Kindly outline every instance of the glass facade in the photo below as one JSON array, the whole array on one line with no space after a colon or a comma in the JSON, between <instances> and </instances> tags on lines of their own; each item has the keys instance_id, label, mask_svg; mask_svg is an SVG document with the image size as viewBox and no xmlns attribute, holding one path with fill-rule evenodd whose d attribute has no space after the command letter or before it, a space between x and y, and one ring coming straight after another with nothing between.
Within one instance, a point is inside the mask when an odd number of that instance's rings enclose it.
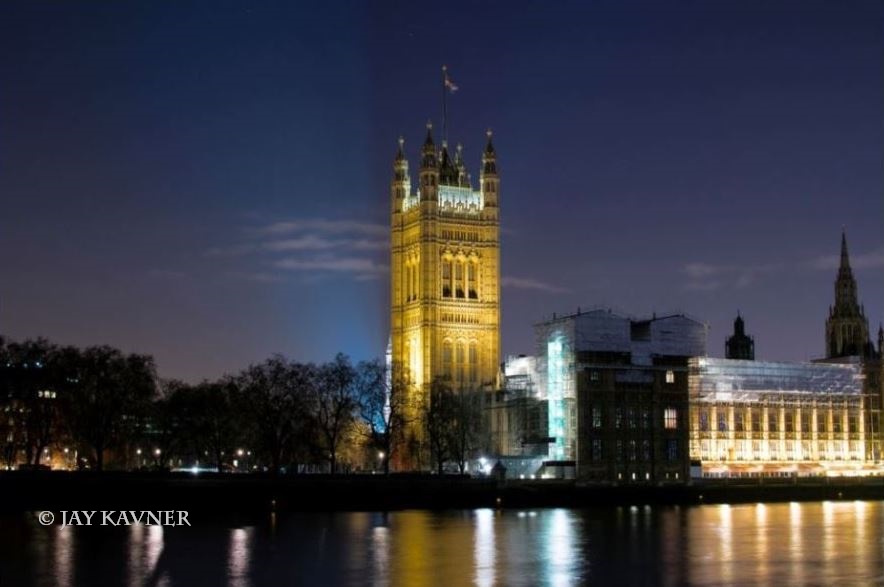
<instances>
[{"instance_id":1,"label":"glass facade","mask_svg":"<svg viewBox=\"0 0 884 587\"><path fill-rule=\"evenodd\" d=\"M863 377L861 367L855 364L781 363L704 358L689 360L690 444L691 460L701 461L703 476L757 476L771 474L814 475L860 473L864 466L866 446L863 407Z\"/></svg>"}]
</instances>

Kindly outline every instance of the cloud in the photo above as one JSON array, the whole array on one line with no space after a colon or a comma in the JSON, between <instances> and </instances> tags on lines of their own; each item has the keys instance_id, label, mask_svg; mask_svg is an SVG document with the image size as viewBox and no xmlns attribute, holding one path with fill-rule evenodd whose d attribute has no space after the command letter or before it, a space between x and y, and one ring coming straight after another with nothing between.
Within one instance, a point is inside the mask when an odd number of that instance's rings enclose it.
<instances>
[{"instance_id":1,"label":"cloud","mask_svg":"<svg viewBox=\"0 0 884 587\"><path fill-rule=\"evenodd\" d=\"M273 266L292 271L324 271L344 273L354 273L362 276L380 273L385 273L389 270L388 266L366 258L343 257L312 258L289 258L276 261Z\"/></svg>"},{"instance_id":2,"label":"cloud","mask_svg":"<svg viewBox=\"0 0 884 587\"><path fill-rule=\"evenodd\" d=\"M253 281L275 282L282 280L277 272L297 273L299 283L317 283L332 275L350 276L356 281L369 281L389 272L389 268L384 262L389 247L388 226L355 220L318 218L320 219L290 219L244 229L241 234L243 241L208 249L205 254L215 257L242 258L236 263L255 263L259 267L241 268L229 274Z\"/></svg>"},{"instance_id":3,"label":"cloud","mask_svg":"<svg viewBox=\"0 0 884 587\"><path fill-rule=\"evenodd\" d=\"M523 289L541 291L552 293L567 293L571 290L530 278L510 277L502 277L500 286L515 289Z\"/></svg>"},{"instance_id":4,"label":"cloud","mask_svg":"<svg viewBox=\"0 0 884 587\"><path fill-rule=\"evenodd\" d=\"M307 219L296 219L276 222L251 230L255 234L261 236L276 236L309 231L326 234L355 234L377 236L386 236L389 231L389 227L385 225L351 220Z\"/></svg>"},{"instance_id":5,"label":"cloud","mask_svg":"<svg viewBox=\"0 0 884 587\"><path fill-rule=\"evenodd\" d=\"M278 283L284 281L283 276L268 272L235 272L228 272L228 276L237 279L262 283Z\"/></svg>"},{"instance_id":6,"label":"cloud","mask_svg":"<svg viewBox=\"0 0 884 587\"><path fill-rule=\"evenodd\" d=\"M851 254L849 259L851 267L855 269L861 269L880 268L884 267L884 246L877 249L857 255ZM837 270L840 265L840 255L825 255L817 258L811 262L811 266L816 269L823 270Z\"/></svg>"},{"instance_id":7,"label":"cloud","mask_svg":"<svg viewBox=\"0 0 884 587\"><path fill-rule=\"evenodd\" d=\"M720 289L724 284L720 281L699 281L695 280L688 283L684 286L684 290L695 291L714 291Z\"/></svg>"},{"instance_id":8,"label":"cloud","mask_svg":"<svg viewBox=\"0 0 884 587\"><path fill-rule=\"evenodd\" d=\"M723 267L699 262L685 264L683 268L683 272L693 279L700 279L719 274L725 270Z\"/></svg>"},{"instance_id":9,"label":"cloud","mask_svg":"<svg viewBox=\"0 0 884 587\"><path fill-rule=\"evenodd\" d=\"M389 241L380 239L375 240L367 239L334 239L313 235L304 235L296 238L270 241L261 244L261 248L268 251L281 251L322 250L336 249L371 250L386 250L389 246Z\"/></svg>"},{"instance_id":10,"label":"cloud","mask_svg":"<svg viewBox=\"0 0 884 587\"><path fill-rule=\"evenodd\" d=\"M682 267L682 272L687 276L689 281L685 284L684 289L691 291L702 291L711 292L727 287L739 289L748 287L764 276L776 272L782 268L781 264L741 265L712 264L703 262L689 262Z\"/></svg>"}]
</instances>

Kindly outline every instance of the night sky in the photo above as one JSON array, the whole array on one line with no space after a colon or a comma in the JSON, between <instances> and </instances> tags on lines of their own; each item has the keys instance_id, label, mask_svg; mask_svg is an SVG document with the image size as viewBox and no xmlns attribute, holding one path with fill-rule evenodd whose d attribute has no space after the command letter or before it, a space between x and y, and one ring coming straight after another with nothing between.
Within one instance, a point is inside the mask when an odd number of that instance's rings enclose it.
<instances>
[{"instance_id":1,"label":"night sky","mask_svg":"<svg viewBox=\"0 0 884 587\"><path fill-rule=\"evenodd\" d=\"M232 372L278 351L297 360L322 361L343 350L357 360L381 355L387 342L389 183L397 136L404 135L413 173L427 119L440 123L440 66L445 63L460 90L449 99L449 142L461 142L475 179L487 127L494 129L501 178L503 353L534 352L533 323L553 313L606 304L633 315L682 311L710 323L709 354L720 357L737 310L743 313L759 359L802 360L823 355L825 313L832 302L841 227L846 226L854 270L873 332L884 315L884 11L881 2L671 2L527 2L425 3L335 2L66 2L2 3L0 22L0 333L18 339L43 335L63 344L108 344L156 356L161 376L196 380Z\"/></svg>"}]
</instances>

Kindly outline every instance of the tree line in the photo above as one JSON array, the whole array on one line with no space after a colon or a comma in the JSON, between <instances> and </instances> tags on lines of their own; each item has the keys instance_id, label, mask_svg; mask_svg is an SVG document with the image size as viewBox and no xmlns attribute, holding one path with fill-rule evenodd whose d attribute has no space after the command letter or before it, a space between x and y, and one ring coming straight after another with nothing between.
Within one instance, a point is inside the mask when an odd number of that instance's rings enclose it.
<instances>
[{"instance_id":1,"label":"tree line","mask_svg":"<svg viewBox=\"0 0 884 587\"><path fill-rule=\"evenodd\" d=\"M106 345L83 348L56 345L43 338L16 342L0 338L0 462L5 468L57 466L85 469L168 469L196 467L218 471L319 472L390 471L392 462L400 468L467 471L467 464L485 444L481 394L453 388L446 380L434 381L427 392L419 393L400 376L395 382L382 360L354 362L341 353L325 364L301 363L277 355L220 379L193 384L158 378L154 359L150 355L128 354Z\"/></svg>"}]
</instances>

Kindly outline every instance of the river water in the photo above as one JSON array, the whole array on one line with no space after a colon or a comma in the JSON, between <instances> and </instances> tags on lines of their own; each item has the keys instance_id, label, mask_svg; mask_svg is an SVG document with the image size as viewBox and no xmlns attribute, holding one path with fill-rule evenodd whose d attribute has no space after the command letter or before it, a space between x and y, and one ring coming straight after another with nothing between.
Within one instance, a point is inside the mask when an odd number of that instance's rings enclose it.
<instances>
[{"instance_id":1,"label":"river water","mask_svg":"<svg viewBox=\"0 0 884 587\"><path fill-rule=\"evenodd\" d=\"M34 514L0 515L0 585L104 586L293 585L527 585L617 584L706 585L755 584L884 584L884 502L871 501L688 506L640 506L599 509L478 510L345 513L271 514L264 518L228 523L197 521L190 527L42 527Z\"/></svg>"}]
</instances>

